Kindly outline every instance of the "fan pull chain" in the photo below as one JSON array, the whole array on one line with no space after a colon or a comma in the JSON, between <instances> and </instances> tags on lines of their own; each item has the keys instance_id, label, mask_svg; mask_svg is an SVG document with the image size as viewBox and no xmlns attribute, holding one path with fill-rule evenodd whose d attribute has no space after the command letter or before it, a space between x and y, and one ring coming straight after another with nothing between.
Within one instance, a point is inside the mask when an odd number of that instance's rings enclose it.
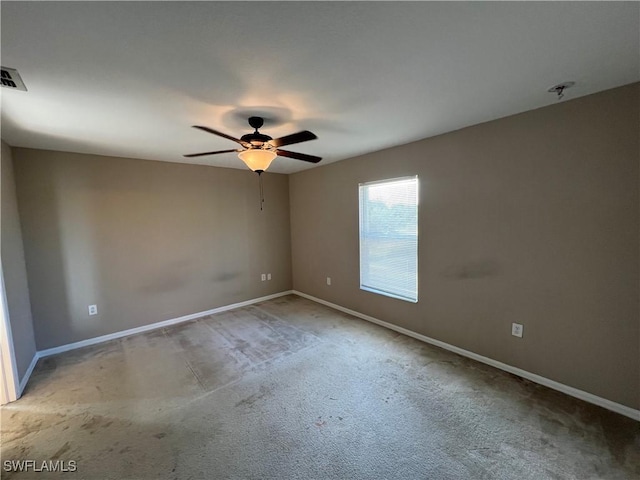
<instances>
[{"instance_id":1,"label":"fan pull chain","mask_svg":"<svg viewBox=\"0 0 640 480\"><path fill-rule=\"evenodd\" d=\"M260 208L261 212L263 210L264 198L264 193L262 175L261 177L262 171L258 171L259 180L259 184L260 204Z\"/></svg>"}]
</instances>

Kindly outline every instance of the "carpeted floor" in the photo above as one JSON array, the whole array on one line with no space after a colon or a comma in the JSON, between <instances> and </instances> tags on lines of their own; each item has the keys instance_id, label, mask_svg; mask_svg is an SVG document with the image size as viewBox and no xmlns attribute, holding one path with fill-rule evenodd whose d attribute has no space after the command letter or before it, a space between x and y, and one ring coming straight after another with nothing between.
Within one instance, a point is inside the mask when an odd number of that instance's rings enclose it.
<instances>
[{"instance_id":1,"label":"carpeted floor","mask_svg":"<svg viewBox=\"0 0 640 480\"><path fill-rule=\"evenodd\" d=\"M301 298L288 296L168 328L133 336L40 360L22 399L2 408L2 478L165 479L572 479L632 479L640 477L640 424L630 419ZM75 462L76 472L66 473L7 472L6 460L26 460Z\"/></svg>"}]
</instances>

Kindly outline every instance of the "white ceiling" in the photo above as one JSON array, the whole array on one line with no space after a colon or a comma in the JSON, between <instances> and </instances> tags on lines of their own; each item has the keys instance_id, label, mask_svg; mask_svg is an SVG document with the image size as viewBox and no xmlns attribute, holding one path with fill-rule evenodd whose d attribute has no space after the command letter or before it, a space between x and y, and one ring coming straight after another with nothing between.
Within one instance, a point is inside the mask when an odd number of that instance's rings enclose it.
<instances>
[{"instance_id":1,"label":"white ceiling","mask_svg":"<svg viewBox=\"0 0 640 480\"><path fill-rule=\"evenodd\" d=\"M18 69L29 91L2 90L2 139L17 146L240 168L246 168L234 153L188 160L182 154L236 148L235 143L190 127L202 124L238 137L251 131L245 119L254 113L268 117L262 132L277 137L305 129L315 132L318 140L284 148L323 157L321 165L554 103L557 98L546 89L567 79L576 82L563 101L640 80L640 2L130 2L1 2L1 65ZM278 157L269 171L290 173L313 167L309 163Z\"/></svg>"}]
</instances>

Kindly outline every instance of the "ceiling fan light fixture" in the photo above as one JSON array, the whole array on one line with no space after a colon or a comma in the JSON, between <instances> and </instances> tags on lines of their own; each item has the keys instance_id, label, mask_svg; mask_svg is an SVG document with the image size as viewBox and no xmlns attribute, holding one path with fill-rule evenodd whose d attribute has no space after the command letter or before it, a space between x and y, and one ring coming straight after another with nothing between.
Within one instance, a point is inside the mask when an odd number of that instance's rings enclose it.
<instances>
[{"instance_id":1,"label":"ceiling fan light fixture","mask_svg":"<svg viewBox=\"0 0 640 480\"><path fill-rule=\"evenodd\" d=\"M271 163L276 157L277 155L274 151L257 148L253 148L242 151L238 153L238 157L254 172L262 172L267 170Z\"/></svg>"}]
</instances>

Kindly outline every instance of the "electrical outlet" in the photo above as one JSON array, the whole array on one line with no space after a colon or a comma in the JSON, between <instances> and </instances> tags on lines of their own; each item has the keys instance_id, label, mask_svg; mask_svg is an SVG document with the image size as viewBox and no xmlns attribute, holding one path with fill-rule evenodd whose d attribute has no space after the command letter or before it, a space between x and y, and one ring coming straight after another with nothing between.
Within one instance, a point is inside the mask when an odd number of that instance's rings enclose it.
<instances>
[{"instance_id":1,"label":"electrical outlet","mask_svg":"<svg viewBox=\"0 0 640 480\"><path fill-rule=\"evenodd\" d=\"M266 274L262 273L264 274L261 274L261 281L265 281L266 279Z\"/></svg>"},{"instance_id":2,"label":"electrical outlet","mask_svg":"<svg viewBox=\"0 0 640 480\"><path fill-rule=\"evenodd\" d=\"M270 281L272 277L270 272L269 274L268 272L267 276L267 280Z\"/></svg>"},{"instance_id":3,"label":"electrical outlet","mask_svg":"<svg viewBox=\"0 0 640 480\"><path fill-rule=\"evenodd\" d=\"M97 310L97 305L89 305L88 308L89 315L97 315L98 311Z\"/></svg>"},{"instance_id":4,"label":"electrical outlet","mask_svg":"<svg viewBox=\"0 0 640 480\"><path fill-rule=\"evenodd\" d=\"M331 277L327 277L326 280L327 285L329 285L330 287L331 283Z\"/></svg>"},{"instance_id":5,"label":"electrical outlet","mask_svg":"<svg viewBox=\"0 0 640 480\"><path fill-rule=\"evenodd\" d=\"M523 335L523 325L515 323L512 323L512 335L521 338Z\"/></svg>"}]
</instances>

